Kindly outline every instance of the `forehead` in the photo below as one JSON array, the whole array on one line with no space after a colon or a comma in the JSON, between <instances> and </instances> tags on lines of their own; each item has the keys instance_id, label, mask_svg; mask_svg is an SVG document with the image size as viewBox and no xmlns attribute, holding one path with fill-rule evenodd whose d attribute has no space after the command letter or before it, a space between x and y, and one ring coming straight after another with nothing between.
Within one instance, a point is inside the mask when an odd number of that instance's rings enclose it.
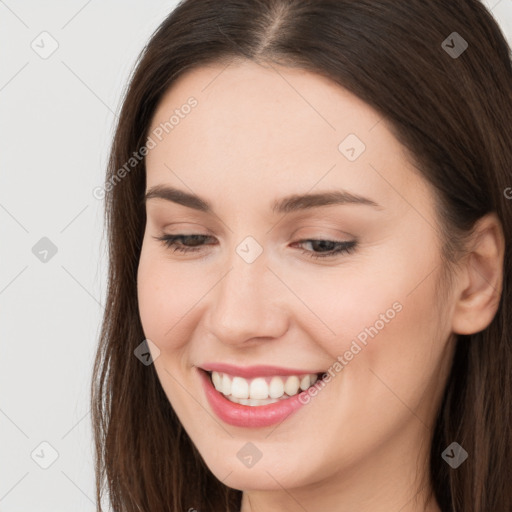
<instances>
[{"instance_id":1,"label":"forehead","mask_svg":"<svg viewBox=\"0 0 512 512\"><path fill-rule=\"evenodd\" d=\"M221 185L235 193L248 188L254 193L268 193L269 189L301 193L319 184L323 189L344 187L361 193L378 194L381 204L396 194L396 188L410 187L413 178L404 150L388 129L386 123L376 111L357 97L325 77L304 70L245 62L214 64L193 69L181 76L164 95L155 112L148 133L157 145L146 156L147 186L163 183L180 184L180 176L193 190L214 191Z\"/></svg>"}]
</instances>

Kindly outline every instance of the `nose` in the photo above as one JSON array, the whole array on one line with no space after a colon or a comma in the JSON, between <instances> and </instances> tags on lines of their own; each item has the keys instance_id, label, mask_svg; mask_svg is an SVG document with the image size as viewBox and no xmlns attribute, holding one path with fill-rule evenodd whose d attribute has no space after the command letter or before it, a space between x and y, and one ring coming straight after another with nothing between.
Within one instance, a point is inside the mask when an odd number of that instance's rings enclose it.
<instances>
[{"instance_id":1,"label":"nose","mask_svg":"<svg viewBox=\"0 0 512 512\"><path fill-rule=\"evenodd\" d=\"M288 327L289 317L286 305L286 289L280 281L268 267L264 253L257 258L253 263L247 263L236 253L229 260L226 271L211 293L205 323L206 329L223 343L234 345L245 344L256 339L260 342L262 338L268 340L281 337L286 331Z\"/></svg>"}]
</instances>

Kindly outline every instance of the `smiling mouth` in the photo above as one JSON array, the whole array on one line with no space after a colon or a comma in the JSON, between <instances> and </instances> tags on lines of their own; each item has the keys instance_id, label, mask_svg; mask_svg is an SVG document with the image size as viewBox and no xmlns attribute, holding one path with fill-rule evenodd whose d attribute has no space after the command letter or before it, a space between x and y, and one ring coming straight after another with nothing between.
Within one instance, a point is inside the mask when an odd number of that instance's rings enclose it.
<instances>
[{"instance_id":1,"label":"smiling mouth","mask_svg":"<svg viewBox=\"0 0 512 512\"><path fill-rule=\"evenodd\" d=\"M281 376L268 376L249 379L216 371L206 371L214 388L226 398L232 402L243 405L254 406L259 406L266 405L278 402L282 400L286 400L302 392L307 390L325 377L328 373L324 372L297 375Z\"/></svg>"}]
</instances>

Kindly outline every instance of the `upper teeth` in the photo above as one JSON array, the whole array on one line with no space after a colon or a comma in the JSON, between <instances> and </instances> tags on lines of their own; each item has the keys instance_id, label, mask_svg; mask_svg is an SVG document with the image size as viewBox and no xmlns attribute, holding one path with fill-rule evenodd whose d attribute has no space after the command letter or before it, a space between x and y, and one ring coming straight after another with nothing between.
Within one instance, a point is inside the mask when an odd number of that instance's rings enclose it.
<instances>
[{"instance_id":1,"label":"upper teeth","mask_svg":"<svg viewBox=\"0 0 512 512\"><path fill-rule=\"evenodd\" d=\"M227 374L214 371L212 373L212 381L216 390L227 396L231 395L232 397L242 399L277 399L283 397L285 393L290 396L296 395L300 390L306 390L316 382L317 378L317 374L308 374L300 376L292 376L284 377L276 376L264 378L260 377L249 380L238 376L231 376Z\"/></svg>"}]
</instances>

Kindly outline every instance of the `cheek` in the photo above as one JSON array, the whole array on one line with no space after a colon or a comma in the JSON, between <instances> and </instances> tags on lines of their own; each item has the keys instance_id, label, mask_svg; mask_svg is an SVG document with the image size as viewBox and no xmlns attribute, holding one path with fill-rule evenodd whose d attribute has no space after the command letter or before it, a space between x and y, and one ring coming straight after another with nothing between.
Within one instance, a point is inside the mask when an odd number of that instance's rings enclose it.
<instances>
[{"instance_id":1,"label":"cheek","mask_svg":"<svg viewBox=\"0 0 512 512\"><path fill-rule=\"evenodd\" d=\"M375 326L380 333L392 322L397 323L403 315L403 294L400 290L408 287L406 275L399 276L403 283L396 278L392 280L377 272L372 272L371 266L366 265L362 271L363 264L352 264L342 265L336 268L314 268L310 274L304 272L299 276L293 274L293 270L282 273L283 279L293 291L296 297L289 294L290 304L295 304L294 321L299 322L299 330L309 333L310 339L321 343L333 359L350 349L352 340L359 340L361 345L370 338L369 331L375 332ZM381 261L378 266L382 267Z\"/></svg>"},{"instance_id":2,"label":"cheek","mask_svg":"<svg viewBox=\"0 0 512 512\"><path fill-rule=\"evenodd\" d=\"M179 348L179 343L187 338L181 334L185 325L189 322L189 315L193 313L194 306L207 291L206 284L201 285L201 281L194 277L192 266L182 265L171 262L163 256L143 247L138 269L137 282L139 312L143 329L146 336L157 344L161 350L170 350Z\"/></svg>"},{"instance_id":3,"label":"cheek","mask_svg":"<svg viewBox=\"0 0 512 512\"><path fill-rule=\"evenodd\" d=\"M398 259L385 265L386 271L377 270L373 272L370 266L364 273L348 267L319 277L294 281L294 290L307 306L304 314L295 316L302 331L309 332L311 339L321 343L324 350L335 362L341 355L350 366L364 365L366 371L357 374L367 377L367 369L381 366L402 373L408 361L410 373L422 369L431 362L434 366L443 347L445 335L449 334L439 314L440 309L434 286L439 274L434 262L411 258L407 261ZM384 263L380 262L375 268L382 269Z\"/></svg>"},{"instance_id":4,"label":"cheek","mask_svg":"<svg viewBox=\"0 0 512 512\"><path fill-rule=\"evenodd\" d=\"M426 392L438 378L438 372L443 366L448 332L444 332L436 304L435 281L439 276L434 272L416 288L410 285L417 273L412 270L408 274L405 268L402 281L395 279L393 287L378 286L350 294L351 300L341 299L345 307L344 321L339 318L337 326L344 334L339 343L330 345L329 352L335 358L342 356L342 363L333 369L342 378L336 380L348 404L351 397L365 395L366 405L354 406L354 426L368 418L379 418L382 424L391 426L398 417L406 421L411 409L426 422L434 395L427 393L430 398L425 400ZM347 410L345 415L350 415L351 411Z\"/></svg>"}]
</instances>

